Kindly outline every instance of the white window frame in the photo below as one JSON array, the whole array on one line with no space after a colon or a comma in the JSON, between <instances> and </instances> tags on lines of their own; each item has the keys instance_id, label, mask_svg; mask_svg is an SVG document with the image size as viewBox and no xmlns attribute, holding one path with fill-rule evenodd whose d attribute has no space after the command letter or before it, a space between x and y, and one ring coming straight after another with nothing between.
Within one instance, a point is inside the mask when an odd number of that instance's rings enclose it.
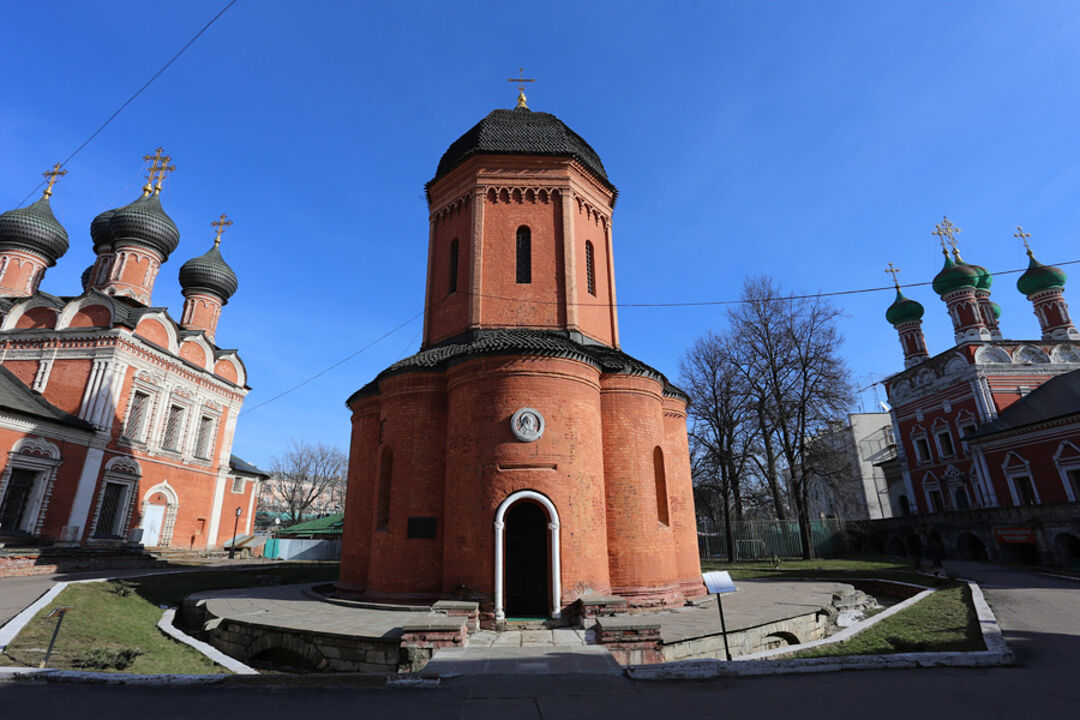
<instances>
[{"instance_id":1,"label":"white window frame","mask_svg":"<svg viewBox=\"0 0 1080 720\"><path fill-rule=\"evenodd\" d=\"M160 433L157 446L161 451L178 455L183 455L186 444L186 433L188 425L188 421L191 416L192 407L190 403L186 402L172 394L165 404L161 419ZM165 447L167 435L169 417L174 406L180 408L182 414L177 432L176 447Z\"/></svg>"},{"instance_id":2,"label":"white window frame","mask_svg":"<svg viewBox=\"0 0 1080 720\"><path fill-rule=\"evenodd\" d=\"M210 412L207 408L203 407L197 415L198 421L193 428L191 443L191 456L197 460L210 462L213 458L215 449L215 440L220 419L220 414ZM206 455L198 455L199 433L203 419L209 420L209 428L207 440Z\"/></svg>"},{"instance_id":3,"label":"white window frame","mask_svg":"<svg viewBox=\"0 0 1080 720\"><path fill-rule=\"evenodd\" d=\"M23 513L21 526L14 529L36 535L40 534L43 527L46 512L56 478L57 470L62 461L59 447L45 439L33 437L25 437L18 441L7 455L8 461L0 476L0 504L5 496L12 471L18 468L36 473Z\"/></svg>"},{"instance_id":4,"label":"white window frame","mask_svg":"<svg viewBox=\"0 0 1080 720\"><path fill-rule=\"evenodd\" d=\"M110 483L127 486L122 501L118 507L117 518L120 526L115 534L123 539L130 528L135 496L139 482L142 476L141 469L138 463L132 458L124 456L118 456L107 462L99 487L93 516L88 537L90 541L107 541L111 538L98 538L98 524L106 487Z\"/></svg>"},{"instance_id":5,"label":"white window frame","mask_svg":"<svg viewBox=\"0 0 1080 720\"><path fill-rule=\"evenodd\" d=\"M913 449L917 464L929 464L933 461L930 443L924 431L917 434L913 433L911 436ZM926 451L925 456L919 452L919 439L926 443Z\"/></svg>"},{"instance_id":6,"label":"white window frame","mask_svg":"<svg viewBox=\"0 0 1080 720\"><path fill-rule=\"evenodd\" d=\"M1075 472L1080 473L1080 447L1070 441L1065 440L1060 443L1053 457L1056 466L1066 495L1067 501L1072 502L1080 501L1080 496L1077 494L1080 488L1074 487L1068 473ZM1069 457L1064 457L1069 448L1073 449Z\"/></svg>"},{"instance_id":7,"label":"white window frame","mask_svg":"<svg viewBox=\"0 0 1080 720\"><path fill-rule=\"evenodd\" d=\"M1022 507L1026 506L1021 500L1016 484L1016 479L1023 477L1027 479L1031 487L1035 500L1035 505L1041 505L1042 502L1035 479L1028 460L1014 451L1010 451L1006 456L1002 464L1002 469L1007 482L1014 507ZM1018 460L1022 468L1013 460Z\"/></svg>"},{"instance_id":8,"label":"white window frame","mask_svg":"<svg viewBox=\"0 0 1080 720\"><path fill-rule=\"evenodd\" d=\"M121 433L121 438L130 443L146 444L153 418L155 414L159 395L157 391L138 383L134 383L129 396L124 416L124 423ZM148 397L147 405L142 417L141 426L136 434L129 434L129 424L135 398L137 393Z\"/></svg>"},{"instance_id":9,"label":"white window frame","mask_svg":"<svg viewBox=\"0 0 1080 720\"><path fill-rule=\"evenodd\" d=\"M243 494L246 489L246 479L240 476L232 477L232 483L230 487L230 492L233 494ZM236 489L239 482L240 489L238 490Z\"/></svg>"}]
</instances>

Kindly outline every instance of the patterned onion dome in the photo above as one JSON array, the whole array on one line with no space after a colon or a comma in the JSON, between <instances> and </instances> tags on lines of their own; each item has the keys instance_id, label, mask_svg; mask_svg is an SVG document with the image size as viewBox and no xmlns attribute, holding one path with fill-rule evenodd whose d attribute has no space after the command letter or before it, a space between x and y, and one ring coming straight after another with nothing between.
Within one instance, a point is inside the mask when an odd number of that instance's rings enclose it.
<instances>
[{"instance_id":1,"label":"patterned onion dome","mask_svg":"<svg viewBox=\"0 0 1080 720\"><path fill-rule=\"evenodd\" d=\"M1057 267L1044 265L1036 260L1029 251L1029 266L1017 281L1017 289L1026 296L1052 288L1063 288L1066 280L1066 274Z\"/></svg>"},{"instance_id":2,"label":"patterned onion dome","mask_svg":"<svg viewBox=\"0 0 1080 720\"><path fill-rule=\"evenodd\" d=\"M179 281L184 291L205 290L219 296L226 302L236 291L238 287L237 276L222 257L217 242L213 247L203 255L190 259L181 266L179 273Z\"/></svg>"},{"instance_id":3,"label":"patterned onion dome","mask_svg":"<svg viewBox=\"0 0 1080 720\"><path fill-rule=\"evenodd\" d=\"M103 212L96 216L91 223L90 232L93 242L95 252L98 252L101 247L111 245L113 238L110 229L110 222L117 209L111 209Z\"/></svg>"},{"instance_id":4,"label":"patterned onion dome","mask_svg":"<svg viewBox=\"0 0 1080 720\"><path fill-rule=\"evenodd\" d=\"M886 311L886 320L891 324L896 325L905 322L921 320L924 313L924 307L919 303L904 296L898 287L895 300Z\"/></svg>"},{"instance_id":5,"label":"patterned onion dome","mask_svg":"<svg viewBox=\"0 0 1080 720\"><path fill-rule=\"evenodd\" d=\"M973 267L964 263L956 263L946 253L944 267L935 277L932 284L933 289L939 296L943 296L955 290L965 287L975 288L979 280L979 276Z\"/></svg>"},{"instance_id":6,"label":"patterned onion dome","mask_svg":"<svg viewBox=\"0 0 1080 720\"><path fill-rule=\"evenodd\" d=\"M89 289L90 279L92 272L94 268L94 265L89 265L83 272L80 279L82 288L84 292Z\"/></svg>"},{"instance_id":7,"label":"patterned onion dome","mask_svg":"<svg viewBox=\"0 0 1080 720\"><path fill-rule=\"evenodd\" d=\"M513 109L496 109L451 144L440 160L435 177L428 185L437 181L470 157L480 154L556 156L574 158L605 185L613 189L599 156L585 140L552 114L532 111L525 106Z\"/></svg>"},{"instance_id":8,"label":"patterned onion dome","mask_svg":"<svg viewBox=\"0 0 1080 720\"><path fill-rule=\"evenodd\" d=\"M158 194L154 193L148 196L143 196L128 205L113 211L109 221L109 232L112 236L112 241L116 246L135 245L151 248L161 254L163 263L178 245L180 234L175 222L163 211Z\"/></svg>"},{"instance_id":9,"label":"patterned onion dome","mask_svg":"<svg viewBox=\"0 0 1080 720\"><path fill-rule=\"evenodd\" d=\"M26 207L15 209L0 214L0 250L25 250L44 257L50 266L55 265L57 259L65 253L69 246L67 233L53 215L48 197L43 197Z\"/></svg>"}]
</instances>

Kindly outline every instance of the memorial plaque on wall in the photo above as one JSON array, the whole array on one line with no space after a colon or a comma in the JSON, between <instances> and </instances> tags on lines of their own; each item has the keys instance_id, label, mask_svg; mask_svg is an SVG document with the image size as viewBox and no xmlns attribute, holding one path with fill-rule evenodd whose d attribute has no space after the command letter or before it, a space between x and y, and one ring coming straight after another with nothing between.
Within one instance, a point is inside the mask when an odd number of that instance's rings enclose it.
<instances>
[{"instance_id":1,"label":"memorial plaque on wall","mask_svg":"<svg viewBox=\"0 0 1080 720\"><path fill-rule=\"evenodd\" d=\"M407 523L407 539L434 539L436 536L437 519L430 517L409 517Z\"/></svg>"}]
</instances>

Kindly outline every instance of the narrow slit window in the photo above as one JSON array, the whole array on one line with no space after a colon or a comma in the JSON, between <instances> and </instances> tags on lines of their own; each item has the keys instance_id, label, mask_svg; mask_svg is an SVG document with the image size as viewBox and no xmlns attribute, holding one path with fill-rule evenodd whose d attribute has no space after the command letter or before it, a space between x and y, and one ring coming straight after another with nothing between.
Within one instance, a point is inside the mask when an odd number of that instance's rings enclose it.
<instances>
[{"instance_id":1,"label":"narrow slit window","mask_svg":"<svg viewBox=\"0 0 1080 720\"><path fill-rule=\"evenodd\" d=\"M591 241L586 241L585 247L586 259L587 287L589 294L595 296L596 293L594 247Z\"/></svg>"},{"instance_id":2,"label":"narrow slit window","mask_svg":"<svg viewBox=\"0 0 1080 720\"><path fill-rule=\"evenodd\" d=\"M377 506L376 530L387 530L389 524L391 483L392 475L393 455L390 448L384 448L380 465Z\"/></svg>"},{"instance_id":3,"label":"narrow slit window","mask_svg":"<svg viewBox=\"0 0 1080 720\"><path fill-rule=\"evenodd\" d=\"M669 514L663 451L659 446L654 448L654 470L656 490L657 514L659 522L665 525L669 525Z\"/></svg>"},{"instance_id":4,"label":"narrow slit window","mask_svg":"<svg viewBox=\"0 0 1080 720\"><path fill-rule=\"evenodd\" d=\"M458 270L459 260L459 240L455 238L451 240L449 250L449 271L448 294L451 294L457 291Z\"/></svg>"},{"instance_id":5,"label":"narrow slit window","mask_svg":"<svg viewBox=\"0 0 1080 720\"><path fill-rule=\"evenodd\" d=\"M516 266L516 282L520 284L527 284L531 283L531 230L526 226L522 226L517 229L516 242L517 259Z\"/></svg>"}]
</instances>

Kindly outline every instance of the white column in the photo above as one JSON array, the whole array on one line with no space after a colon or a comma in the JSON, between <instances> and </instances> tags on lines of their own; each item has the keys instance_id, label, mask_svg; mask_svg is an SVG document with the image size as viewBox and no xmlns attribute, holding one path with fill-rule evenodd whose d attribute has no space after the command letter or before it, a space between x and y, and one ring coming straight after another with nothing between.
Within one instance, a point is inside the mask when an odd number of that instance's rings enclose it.
<instances>
[{"instance_id":1,"label":"white column","mask_svg":"<svg viewBox=\"0 0 1080 720\"><path fill-rule=\"evenodd\" d=\"M573 330L580 330L579 319L579 310L577 302L576 247L576 238L574 218L574 208L576 200L570 187L560 190L562 202L563 249L565 297L565 316L568 329Z\"/></svg>"},{"instance_id":2,"label":"white column","mask_svg":"<svg viewBox=\"0 0 1080 720\"><path fill-rule=\"evenodd\" d=\"M90 447L87 452L82 471L80 475L67 525L78 525L79 531L76 537L81 539L87 528L87 522L104 454L104 447Z\"/></svg>"},{"instance_id":3,"label":"white column","mask_svg":"<svg viewBox=\"0 0 1080 720\"><path fill-rule=\"evenodd\" d=\"M557 619L561 617L561 572L560 549L560 524L557 522L551 522L547 525L551 533L552 573L552 610L551 617Z\"/></svg>"},{"instance_id":4,"label":"white column","mask_svg":"<svg viewBox=\"0 0 1080 720\"><path fill-rule=\"evenodd\" d=\"M216 541L220 524L224 493L229 466L229 457L232 443L231 442L235 428L237 413L231 409L227 409L226 427L219 456L218 464L219 470L215 483L209 521L207 544L207 549L213 549L216 545Z\"/></svg>"},{"instance_id":5,"label":"white column","mask_svg":"<svg viewBox=\"0 0 1080 720\"><path fill-rule=\"evenodd\" d=\"M497 623L505 620L504 603L504 523L498 520L494 523L495 533L495 601L495 619Z\"/></svg>"}]
</instances>

